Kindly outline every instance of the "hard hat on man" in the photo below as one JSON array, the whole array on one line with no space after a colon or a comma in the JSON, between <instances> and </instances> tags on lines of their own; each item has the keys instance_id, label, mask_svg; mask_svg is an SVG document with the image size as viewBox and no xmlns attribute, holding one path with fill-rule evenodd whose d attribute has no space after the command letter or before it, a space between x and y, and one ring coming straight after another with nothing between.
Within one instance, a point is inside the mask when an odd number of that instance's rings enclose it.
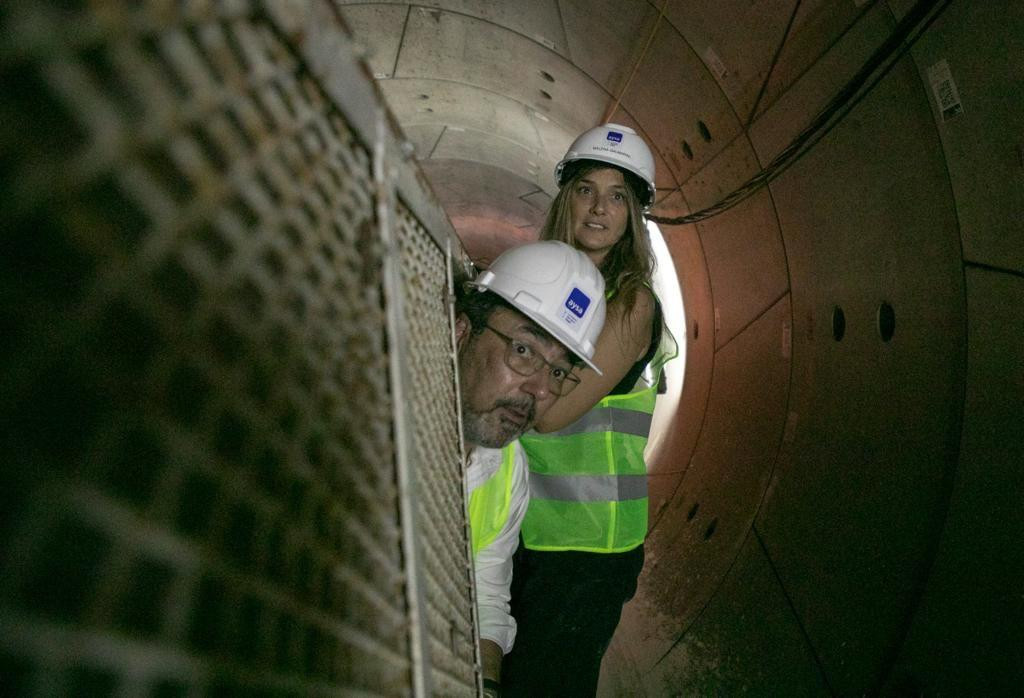
<instances>
[{"instance_id":1,"label":"hard hat on man","mask_svg":"<svg viewBox=\"0 0 1024 698\"><path fill-rule=\"evenodd\" d=\"M592 361L598 336L603 326L606 311L603 276L584 253L564 243L556 241L543 241L523 245L506 251L470 284L476 288L496 293L516 309L532 320L599 374L600 370Z\"/></svg>"}]
</instances>

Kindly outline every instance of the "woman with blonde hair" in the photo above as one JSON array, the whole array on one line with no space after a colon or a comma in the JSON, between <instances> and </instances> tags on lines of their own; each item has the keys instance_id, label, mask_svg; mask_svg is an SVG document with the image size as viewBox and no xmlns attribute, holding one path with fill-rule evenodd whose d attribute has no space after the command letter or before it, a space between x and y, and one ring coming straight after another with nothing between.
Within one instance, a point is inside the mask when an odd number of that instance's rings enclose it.
<instances>
[{"instance_id":1,"label":"woman with blonde hair","mask_svg":"<svg viewBox=\"0 0 1024 698\"><path fill-rule=\"evenodd\" d=\"M531 499L522 528L521 545L515 561L511 607L518 626L516 643L503 664L503 695L594 695L602 657L617 626L623 604L633 596L643 563L643 544L647 529L647 480L643 453L647 440L664 356L659 351L663 331L660 304L651 288L654 259L643 214L654 200L654 160L649 148L631 128L608 123L579 135L554 171L559 188L539 237L565 242L584 252L603 273L608 299L605 327L598 339L593 361L602 371L583 371L579 387L556 402L531 432L520 439L529 461Z\"/></svg>"}]
</instances>

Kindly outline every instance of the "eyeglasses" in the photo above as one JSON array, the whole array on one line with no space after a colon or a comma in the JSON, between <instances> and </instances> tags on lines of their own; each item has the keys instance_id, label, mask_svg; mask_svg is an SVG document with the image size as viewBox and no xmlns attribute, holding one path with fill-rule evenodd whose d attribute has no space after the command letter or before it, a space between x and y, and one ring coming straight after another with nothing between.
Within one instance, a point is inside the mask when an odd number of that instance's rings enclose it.
<instances>
[{"instance_id":1,"label":"eyeglasses","mask_svg":"<svg viewBox=\"0 0 1024 698\"><path fill-rule=\"evenodd\" d=\"M558 396L564 396L570 393L579 383L580 379L571 373L571 366L557 366L547 361L534 346L504 334L489 325L484 326L503 339L506 344L504 359L507 366L519 375L526 376L532 376L545 367L549 367L547 385L549 391Z\"/></svg>"}]
</instances>

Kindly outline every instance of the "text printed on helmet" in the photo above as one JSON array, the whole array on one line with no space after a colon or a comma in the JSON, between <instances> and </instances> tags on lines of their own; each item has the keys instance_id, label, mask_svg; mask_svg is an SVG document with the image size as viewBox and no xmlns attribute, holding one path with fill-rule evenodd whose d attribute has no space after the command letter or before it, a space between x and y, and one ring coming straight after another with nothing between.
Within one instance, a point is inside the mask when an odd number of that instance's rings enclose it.
<instances>
[{"instance_id":1,"label":"text printed on helmet","mask_svg":"<svg viewBox=\"0 0 1024 698\"><path fill-rule=\"evenodd\" d=\"M574 324L579 319L583 318L591 302L591 298L579 289L574 287L565 301L564 306L571 314L567 313L563 313L563 319L569 324Z\"/></svg>"}]
</instances>

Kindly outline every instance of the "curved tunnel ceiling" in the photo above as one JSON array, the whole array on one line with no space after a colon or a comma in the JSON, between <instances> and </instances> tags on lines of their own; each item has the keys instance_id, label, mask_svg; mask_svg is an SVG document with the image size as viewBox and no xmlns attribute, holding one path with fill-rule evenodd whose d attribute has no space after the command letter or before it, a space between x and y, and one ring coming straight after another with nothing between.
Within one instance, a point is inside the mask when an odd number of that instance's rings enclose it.
<instances>
[{"instance_id":1,"label":"curved tunnel ceiling","mask_svg":"<svg viewBox=\"0 0 1024 698\"><path fill-rule=\"evenodd\" d=\"M998 607L1020 620L1021 599L1007 598L1001 582L1024 567L1013 554L991 561L1022 534L1019 517L992 525L980 547L968 532L980 524L981 491L1019 492L1022 451L1019 425L1021 348L977 311L996 298L1016 298L1009 326L1021 327L1024 197L1010 126L1021 115L1024 11L1011 1L979 7L954 1L910 53L836 129L783 177L726 213L699 224L664 229L687 304L688 363L682 403L651 464L652 528L640 590L628 607L604 666L603 693L775 691L841 694L969 690L982 680L1006 688L1021 680L1021 625L999 619ZM714 204L774 158L880 45L914 4L909 0L769 0L764 2L523 0L518 2L440 1L425 3L338 3L385 98L470 256L480 264L535 234L554 193L553 167L575 134L606 119L635 127L657 152L658 215L680 215ZM946 120L933 101L928 76L942 62L954 69L963 99L974 103L959 119ZM960 671L949 668L949 652L963 652L969 637L987 644L961 655ZM879 336L879 316L894 309L894 336ZM996 496L987 503L997 511L1012 510L1012 498ZM979 591L969 602L962 595L968 582Z\"/></svg>"}]
</instances>

